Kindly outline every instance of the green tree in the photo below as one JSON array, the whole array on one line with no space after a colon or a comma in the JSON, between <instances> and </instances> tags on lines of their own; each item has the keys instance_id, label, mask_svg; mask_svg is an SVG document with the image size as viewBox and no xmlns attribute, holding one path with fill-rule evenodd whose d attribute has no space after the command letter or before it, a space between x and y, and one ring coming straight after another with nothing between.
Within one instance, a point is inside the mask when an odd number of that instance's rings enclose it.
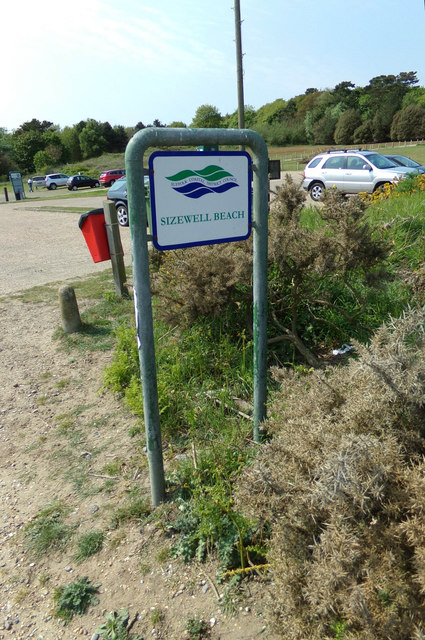
<instances>
[{"instance_id":1,"label":"green tree","mask_svg":"<svg viewBox=\"0 0 425 640\"><path fill-rule=\"evenodd\" d=\"M244 110L245 128L251 129L255 126L256 120L256 111L254 107L250 105L245 105ZM238 110L236 110L224 120L227 128L238 128L239 124L238 115Z\"/></svg>"},{"instance_id":2,"label":"green tree","mask_svg":"<svg viewBox=\"0 0 425 640\"><path fill-rule=\"evenodd\" d=\"M272 102L273 103L268 103L259 108L256 113L256 123L260 125L265 124L271 124L282 119L283 112L287 104L285 100L279 98Z\"/></svg>"},{"instance_id":3,"label":"green tree","mask_svg":"<svg viewBox=\"0 0 425 640\"><path fill-rule=\"evenodd\" d=\"M15 136L19 136L19 135L33 131L43 134L52 127L53 127L53 123L49 121L45 121L41 122L37 119L33 118L32 120L24 123L18 127L14 133Z\"/></svg>"},{"instance_id":4,"label":"green tree","mask_svg":"<svg viewBox=\"0 0 425 640\"><path fill-rule=\"evenodd\" d=\"M80 146L82 151L83 158L98 157L104 152L107 147L107 142L103 134L104 129L102 124L94 120L89 120L87 122L79 135Z\"/></svg>"},{"instance_id":5,"label":"green tree","mask_svg":"<svg viewBox=\"0 0 425 640\"><path fill-rule=\"evenodd\" d=\"M45 144L42 132L35 130L28 130L14 137L13 143L14 147L14 156L19 167L24 172L31 172L34 168L34 164L33 159L36 153L41 150L44 150Z\"/></svg>"},{"instance_id":6,"label":"green tree","mask_svg":"<svg viewBox=\"0 0 425 640\"><path fill-rule=\"evenodd\" d=\"M216 106L205 104L198 107L190 127L195 128L217 128L221 127L222 123L222 117Z\"/></svg>"},{"instance_id":7,"label":"green tree","mask_svg":"<svg viewBox=\"0 0 425 640\"><path fill-rule=\"evenodd\" d=\"M74 127L65 127L61 134L61 138L64 150L63 154L66 161L70 162L74 162L78 161L82 159L82 153L80 145L79 137L79 133L75 125Z\"/></svg>"},{"instance_id":8,"label":"green tree","mask_svg":"<svg viewBox=\"0 0 425 640\"><path fill-rule=\"evenodd\" d=\"M43 138L45 146L44 148L47 153L54 161L57 165L63 159L64 153L64 146L60 134L52 130L49 130L43 133Z\"/></svg>"},{"instance_id":9,"label":"green tree","mask_svg":"<svg viewBox=\"0 0 425 640\"><path fill-rule=\"evenodd\" d=\"M47 151L41 150L34 155L33 161L34 167L36 172L42 174L48 173L54 165L55 161L53 157L49 155Z\"/></svg>"},{"instance_id":10,"label":"green tree","mask_svg":"<svg viewBox=\"0 0 425 640\"><path fill-rule=\"evenodd\" d=\"M425 108L416 104L411 104L404 109L396 113L393 119L391 127L391 139L401 141L416 139L422 139L425 135Z\"/></svg>"},{"instance_id":11,"label":"green tree","mask_svg":"<svg viewBox=\"0 0 425 640\"><path fill-rule=\"evenodd\" d=\"M184 122L180 121L174 121L167 125L168 128L186 128L187 126Z\"/></svg>"},{"instance_id":12,"label":"green tree","mask_svg":"<svg viewBox=\"0 0 425 640\"><path fill-rule=\"evenodd\" d=\"M367 143L372 142L373 138L372 124L370 120L367 120L361 124L353 133L353 144L363 144Z\"/></svg>"},{"instance_id":13,"label":"green tree","mask_svg":"<svg viewBox=\"0 0 425 640\"><path fill-rule=\"evenodd\" d=\"M344 144L352 144L354 141L354 132L361 124L361 117L359 112L354 109L348 109L342 113L336 125L334 136L335 143L339 145Z\"/></svg>"}]
</instances>

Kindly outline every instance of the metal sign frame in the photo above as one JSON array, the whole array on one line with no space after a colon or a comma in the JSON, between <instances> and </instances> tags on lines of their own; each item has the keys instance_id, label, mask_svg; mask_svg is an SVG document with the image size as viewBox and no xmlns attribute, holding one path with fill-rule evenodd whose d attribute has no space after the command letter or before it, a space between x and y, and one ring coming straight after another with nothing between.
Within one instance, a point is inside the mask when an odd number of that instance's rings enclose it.
<instances>
[{"instance_id":1,"label":"metal sign frame","mask_svg":"<svg viewBox=\"0 0 425 640\"><path fill-rule=\"evenodd\" d=\"M146 209L143 166L144 154L147 149L174 146L188 146L195 148L199 145L211 146L217 145L240 146L251 149L253 158L253 218L252 222L253 244L253 317L254 351L254 440L259 442L259 426L266 416L267 292L268 210L268 157L266 143L256 132L245 129L197 129L152 127L138 131L128 143L125 155L130 225L137 333L143 394L144 416L149 464L152 501L155 506L165 499L165 484L163 464L158 399L154 338L150 283Z\"/></svg>"}]
</instances>

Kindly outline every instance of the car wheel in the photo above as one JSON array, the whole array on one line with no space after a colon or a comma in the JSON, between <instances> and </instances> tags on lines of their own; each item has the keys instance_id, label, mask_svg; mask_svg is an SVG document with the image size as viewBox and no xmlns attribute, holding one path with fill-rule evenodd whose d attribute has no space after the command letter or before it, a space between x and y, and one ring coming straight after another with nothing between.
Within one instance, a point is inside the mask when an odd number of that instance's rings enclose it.
<instances>
[{"instance_id":1,"label":"car wheel","mask_svg":"<svg viewBox=\"0 0 425 640\"><path fill-rule=\"evenodd\" d=\"M391 182L382 182L378 184L377 184L374 189L373 191L374 193L378 190L382 189L386 184L391 184Z\"/></svg>"},{"instance_id":2,"label":"car wheel","mask_svg":"<svg viewBox=\"0 0 425 640\"><path fill-rule=\"evenodd\" d=\"M117 214L117 218L120 225L121 226L128 226L129 224L129 220L127 208L124 204L121 204L116 207Z\"/></svg>"},{"instance_id":3,"label":"car wheel","mask_svg":"<svg viewBox=\"0 0 425 640\"><path fill-rule=\"evenodd\" d=\"M316 202L320 200L324 192L325 188L323 184L319 182L314 182L311 186L309 191L310 193L311 198Z\"/></svg>"},{"instance_id":4,"label":"car wheel","mask_svg":"<svg viewBox=\"0 0 425 640\"><path fill-rule=\"evenodd\" d=\"M114 183L115 181L116 180L112 179L109 184L109 186L112 186Z\"/></svg>"},{"instance_id":5,"label":"car wheel","mask_svg":"<svg viewBox=\"0 0 425 640\"><path fill-rule=\"evenodd\" d=\"M77 187L75 184L72 188L73 191L77 191Z\"/></svg>"},{"instance_id":6,"label":"car wheel","mask_svg":"<svg viewBox=\"0 0 425 640\"><path fill-rule=\"evenodd\" d=\"M58 187L57 186L55 183L51 183L50 187L49 188L49 189L54 190Z\"/></svg>"},{"instance_id":7,"label":"car wheel","mask_svg":"<svg viewBox=\"0 0 425 640\"><path fill-rule=\"evenodd\" d=\"M100 183L98 181L95 183L95 187L98 188L100 187Z\"/></svg>"}]
</instances>

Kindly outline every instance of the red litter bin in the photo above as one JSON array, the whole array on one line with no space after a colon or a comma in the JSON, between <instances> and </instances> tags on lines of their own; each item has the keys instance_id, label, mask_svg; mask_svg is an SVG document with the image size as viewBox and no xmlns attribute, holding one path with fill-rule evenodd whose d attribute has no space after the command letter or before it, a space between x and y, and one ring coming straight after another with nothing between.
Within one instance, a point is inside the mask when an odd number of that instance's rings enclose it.
<instances>
[{"instance_id":1,"label":"red litter bin","mask_svg":"<svg viewBox=\"0 0 425 640\"><path fill-rule=\"evenodd\" d=\"M95 209L81 215L78 223L86 242L93 260L95 263L110 260L110 254L105 224L104 209Z\"/></svg>"}]
</instances>

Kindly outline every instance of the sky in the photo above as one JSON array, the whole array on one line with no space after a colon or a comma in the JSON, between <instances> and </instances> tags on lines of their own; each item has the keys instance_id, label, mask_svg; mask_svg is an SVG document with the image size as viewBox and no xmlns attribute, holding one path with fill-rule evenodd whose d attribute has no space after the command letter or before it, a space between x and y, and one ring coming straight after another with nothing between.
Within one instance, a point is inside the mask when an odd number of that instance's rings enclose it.
<instances>
[{"instance_id":1,"label":"sky","mask_svg":"<svg viewBox=\"0 0 425 640\"><path fill-rule=\"evenodd\" d=\"M2 4L0 46L0 127L11 131L33 118L50 121L62 128L90 118L113 125L134 126L140 121L147 125L158 119L164 124L180 121L190 125L200 105L214 105L222 115L235 112L238 107L235 32L234 0L73 0L69 2L44 0L8 0ZM256 109L279 98L287 100L313 87L322 91L346 80L363 87L375 76L416 71L420 86L425 87L425 13L423 0L240 0L243 69L244 103Z\"/></svg>"}]
</instances>

